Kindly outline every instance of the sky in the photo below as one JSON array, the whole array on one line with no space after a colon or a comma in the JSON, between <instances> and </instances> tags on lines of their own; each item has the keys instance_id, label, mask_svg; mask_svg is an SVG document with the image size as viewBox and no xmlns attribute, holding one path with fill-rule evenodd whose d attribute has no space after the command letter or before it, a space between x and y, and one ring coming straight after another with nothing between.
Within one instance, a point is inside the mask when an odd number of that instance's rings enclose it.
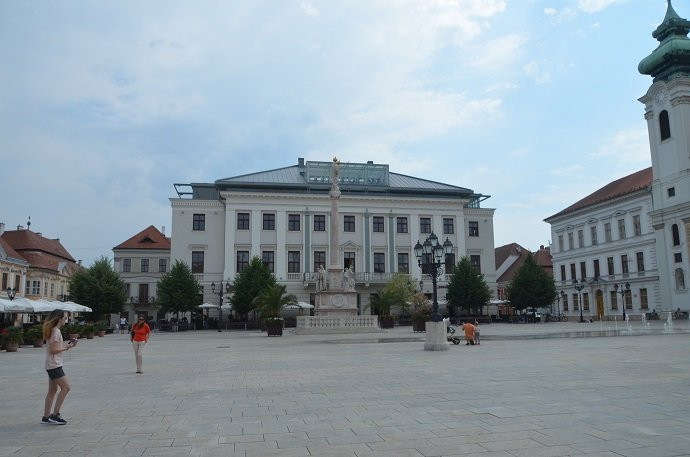
<instances>
[{"instance_id":1,"label":"sky","mask_svg":"<svg viewBox=\"0 0 690 457\"><path fill-rule=\"evenodd\" d=\"M170 234L173 183L203 182L297 164L297 159L387 163L390 171L464 187L491 197L481 207L495 208L494 233L496 247L515 242L533 251L550 242L550 226L542 221L607 183L651 165L643 104L637 101L651 85L651 77L638 74L637 64L659 44L650 34L664 18L667 0L384 0L84 1L1 0L0 4L0 219L9 231L31 220L31 230L59 239L72 256L88 266L101 256L112 257L112 248L152 224ZM672 5L681 17L690 18L690 0L675 0Z\"/></svg>"}]
</instances>

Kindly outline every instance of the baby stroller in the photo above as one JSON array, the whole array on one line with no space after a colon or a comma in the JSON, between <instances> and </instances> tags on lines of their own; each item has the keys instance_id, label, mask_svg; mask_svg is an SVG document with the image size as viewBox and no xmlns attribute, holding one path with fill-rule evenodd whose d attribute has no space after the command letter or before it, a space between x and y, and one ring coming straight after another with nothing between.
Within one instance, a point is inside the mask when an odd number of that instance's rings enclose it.
<instances>
[{"instance_id":1,"label":"baby stroller","mask_svg":"<svg viewBox=\"0 0 690 457\"><path fill-rule=\"evenodd\" d=\"M455 345L459 345L461 341L460 337L456 336L455 333L456 331L456 327L452 325L448 325L447 330L447 342L451 342Z\"/></svg>"}]
</instances>

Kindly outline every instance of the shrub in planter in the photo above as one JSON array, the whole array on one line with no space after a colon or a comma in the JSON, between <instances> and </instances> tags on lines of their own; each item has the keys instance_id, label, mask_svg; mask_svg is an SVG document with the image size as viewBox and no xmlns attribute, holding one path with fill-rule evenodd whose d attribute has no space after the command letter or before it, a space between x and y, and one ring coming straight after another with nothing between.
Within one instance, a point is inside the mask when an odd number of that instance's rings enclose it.
<instances>
[{"instance_id":1,"label":"shrub in planter","mask_svg":"<svg viewBox=\"0 0 690 457\"><path fill-rule=\"evenodd\" d=\"M19 346L23 341L23 332L21 328L17 327L7 327L3 332L3 338L5 347L7 352L17 352Z\"/></svg>"},{"instance_id":2,"label":"shrub in planter","mask_svg":"<svg viewBox=\"0 0 690 457\"><path fill-rule=\"evenodd\" d=\"M32 343L34 347L38 348L42 347L44 343L43 336L42 326L39 324L32 326L25 330L25 334L24 339L28 342Z\"/></svg>"},{"instance_id":3,"label":"shrub in planter","mask_svg":"<svg viewBox=\"0 0 690 457\"><path fill-rule=\"evenodd\" d=\"M78 324L66 324L62 329L63 339L78 339L82 330L82 326Z\"/></svg>"},{"instance_id":4,"label":"shrub in planter","mask_svg":"<svg viewBox=\"0 0 690 457\"><path fill-rule=\"evenodd\" d=\"M282 336L283 320L280 316L281 311L287 306L294 304L298 301L294 295L286 295L286 287L283 285L271 284L264 289L252 302L256 309L261 311L268 336Z\"/></svg>"},{"instance_id":5,"label":"shrub in planter","mask_svg":"<svg viewBox=\"0 0 690 457\"><path fill-rule=\"evenodd\" d=\"M413 332L425 332L425 323L431 319L431 305L429 299L425 295L419 292L413 296L413 307L412 311L413 327Z\"/></svg>"},{"instance_id":6,"label":"shrub in planter","mask_svg":"<svg viewBox=\"0 0 690 457\"><path fill-rule=\"evenodd\" d=\"M83 328L83 332L79 332L83 335L85 334L87 339L92 339L94 338L95 330L93 325L88 324L82 326Z\"/></svg>"},{"instance_id":7,"label":"shrub in planter","mask_svg":"<svg viewBox=\"0 0 690 457\"><path fill-rule=\"evenodd\" d=\"M283 318L269 318L264 321L266 326L267 336L282 336L283 330Z\"/></svg>"},{"instance_id":8,"label":"shrub in planter","mask_svg":"<svg viewBox=\"0 0 690 457\"><path fill-rule=\"evenodd\" d=\"M100 321L95 324L94 325L94 330L99 337L101 337L105 336L107 328L108 327L106 322L104 321Z\"/></svg>"}]
</instances>

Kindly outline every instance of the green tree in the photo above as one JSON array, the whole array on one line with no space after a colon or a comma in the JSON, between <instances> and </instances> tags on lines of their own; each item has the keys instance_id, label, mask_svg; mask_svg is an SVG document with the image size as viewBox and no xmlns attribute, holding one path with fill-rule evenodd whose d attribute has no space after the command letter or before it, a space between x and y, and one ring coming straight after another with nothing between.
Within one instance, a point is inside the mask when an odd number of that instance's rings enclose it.
<instances>
[{"instance_id":1,"label":"green tree","mask_svg":"<svg viewBox=\"0 0 690 457\"><path fill-rule=\"evenodd\" d=\"M197 310L201 302L200 292L201 288L188 265L180 260L176 260L170 271L163 276L157 283L157 302L162 312L172 312L177 313Z\"/></svg>"},{"instance_id":2,"label":"green tree","mask_svg":"<svg viewBox=\"0 0 690 457\"><path fill-rule=\"evenodd\" d=\"M279 318L282 310L289 305L295 305L297 302L297 297L291 294L289 295L286 294L286 286L275 284L269 284L261 293L252 300L252 304L253 308L261 312L261 316L264 318Z\"/></svg>"},{"instance_id":3,"label":"green tree","mask_svg":"<svg viewBox=\"0 0 690 457\"><path fill-rule=\"evenodd\" d=\"M483 306L487 304L491 297L491 291L480 271L471 264L469 257L463 256L454 268L447 289L446 299L450 307L456 307L461 309L466 312L474 314L478 311L481 311Z\"/></svg>"},{"instance_id":4,"label":"green tree","mask_svg":"<svg viewBox=\"0 0 690 457\"><path fill-rule=\"evenodd\" d=\"M409 275L403 274L397 274L385 285L385 290L391 294L394 301L392 307L398 308L403 316L409 314L411 303L416 291L415 289L415 285L410 278Z\"/></svg>"},{"instance_id":5,"label":"green tree","mask_svg":"<svg viewBox=\"0 0 690 457\"><path fill-rule=\"evenodd\" d=\"M235 312L245 317L248 313L254 309L253 299L258 296L269 286L277 284L275 277L258 256L254 256L243 270L236 275L234 286L234 293L230 301Z\"/></svg>"},{"instance_id":6,"label":"green tree","mask_svg":"<svg viewBox=\"0 0 690 457\"><path fill-rule=\"evenodd\" d=\"M102 319L112 313L121 313L127 299L125 285L113 268L109 258L102 257L87 269L81 269L69 278L69 294L72 301L89 307L93 310L89 317L95 321Z\"/></svg>"},{"instance_id":7,"label":"green tree","mask_svg":"<svg viewBox=\"0 0 690 457\"><path fill-rule=\"evenodd\" d=\"M507 298L513 307L520 310L528 308L544 308L551 305L557 296L554 281L541 267L537 265L532 255L530 253L524 263L517 271L507 288Z\"/></svg>"}]
</instances>

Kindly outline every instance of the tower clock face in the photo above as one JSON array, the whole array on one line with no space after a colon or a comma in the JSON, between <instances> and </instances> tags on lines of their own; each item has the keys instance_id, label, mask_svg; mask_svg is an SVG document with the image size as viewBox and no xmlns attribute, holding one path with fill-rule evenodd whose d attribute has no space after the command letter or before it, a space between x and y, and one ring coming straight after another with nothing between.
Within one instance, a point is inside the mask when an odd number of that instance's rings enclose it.
<instances>
[{"instance_id":1,"label":"tower clock face","mask_svg":"<svg viewBox=\"0 0 690 457\"><path fill-rule=\"evenodd\" d=\"M655 96L655 101L658 106L663 106L666 102L668 97L668 93L663 89L662 89L658 91L657 92Z\"/></svg>"}]
</instances>

